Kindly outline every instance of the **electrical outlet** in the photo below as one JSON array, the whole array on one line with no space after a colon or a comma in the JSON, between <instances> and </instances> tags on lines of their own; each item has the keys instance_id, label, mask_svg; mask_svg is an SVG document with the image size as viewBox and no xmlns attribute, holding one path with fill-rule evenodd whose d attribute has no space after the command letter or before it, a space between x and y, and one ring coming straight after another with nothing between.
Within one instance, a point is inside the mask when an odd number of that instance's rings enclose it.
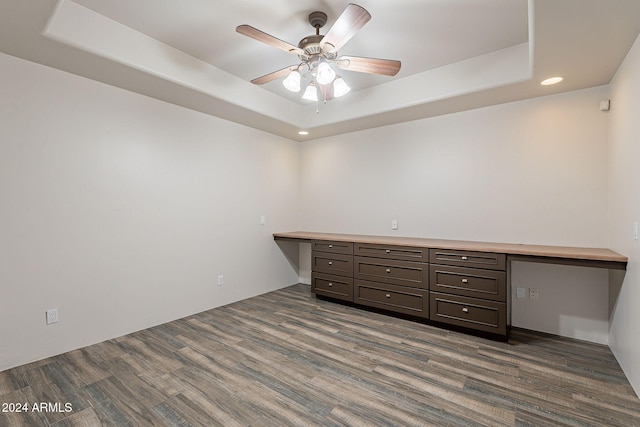
<instances>
[{"instance_id":1,"label":"electrical outlet","mask_svg":"<svg viewBox=\"0 0 640 427\"><path fill-rule=\"evenodd\" d=\"M398 221L397 219L393 219L391 223L391 226L392 230L398 230Z\"/></svg>"},{"instance_id":2,"label":"electrical outlet","mask_svg":"<svg viewBox=\"0 0 640 427\"><path fill-rule=\"evenodd\" d=\"M539 298L539 293L538 289L530 288L529 291L529 298L533 300L538 300Z\"/></svg>"},{"instance_id":3,"label":"electrical outlet","mask_svg":"<svg viewBox=\"0 0 640 427\"><path fill-rule=\"evenodd\" d=\"M526 288L517 287L517 292L516 294L517 298L526 298Z\"/></svg>"},{"instance_id":4,"label":"electrical outlet","mask_svg":"<svg viewBox=\"0 0 640 427\"><path fill-rule=\"evenodd\" d=\"M265 225L266 223L266 217L264 216L260 216L260 225Z\"/></svg>"},{"instance_id":5,"label":"electrical outlet","mask_svg":"<svg viewBox=\"0 0 640 427\"><path fill-rule=\"evenodd\" d=\"M53 309L50 309L46 311L46 323L47 325L51 324L56 323L59 321L59 317L58 310L57 308Z\"/></svg>"},{"instance_id":6,"label":"electrical outlet","mask_svg":"<svg viewBox=\"0 0 640 427\"><path fill-rule=\"evenodd\" d=\"M224 284L224 280L223 275L219 275L218 278L218 285L220 286Z\"/></svg>"}]
</instances>

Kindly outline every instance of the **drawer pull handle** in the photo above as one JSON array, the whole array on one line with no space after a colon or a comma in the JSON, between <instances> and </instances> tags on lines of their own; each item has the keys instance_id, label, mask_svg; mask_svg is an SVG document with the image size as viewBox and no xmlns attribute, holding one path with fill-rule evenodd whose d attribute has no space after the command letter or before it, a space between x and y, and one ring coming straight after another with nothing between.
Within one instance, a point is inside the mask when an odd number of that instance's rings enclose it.
<instances>
[{"instance_id":1,"label":"drawer pull handle","mask_svg":"<svg viewBox=\"0 0 640 427\"><path fill-rule=\"evenodd\" d=\"M329 248L333 248L333 245L331 244L328 245Z\"/></svg>"},{"instance_id":2,"label":"drawer pull handle","mask_svg":"<svg viewBox=\"0 0 640 427\"><path fill-rule=\"evenodd\" d=\"M466 307L462 308L462 310L464 313L468 313L469 311L470 310Z\"/></svg>"},{"instance_id":3,"label":"drawer pull handle","mask_svg":"<svg viewBox=\"0 0 640 427\"><path fill-rule=\"evenodd\" d=\"M461 260L465 261L469 259L468 258L467 256L461 256Z\"/></svg>"},{"instance_id":4,"label":"drawer pull handle","mask_svg":"<svg viewBox=\"0 0 640 427\"><path fill-rule=\"evenodd\" d=\"M331 287L333 286L333 283L329 283L328 286Z\"/></svg>"},{"instance_id":5,"label":"drawer pull handle","mask_svg":"<svg viewBox=\"0 0 640 427\"><path fill-rule=\"evenodd\" d=\"M391 269L386 269L385 271L388 273L392 272L391 271Z\"/></svg>"},{"instance_id":6,"label":"drawer pull handle","mask_svg":"<svg viewBox=\"0 0 640 427\"><path fill-rule=\"evenodd\" d=\"M464 282L465 284L468 283L468 279L465 278L461 280L463 284Z\"/></svg>"},{"instance_id":7,"label":"drawer pull handle","mask_svg":"<svg viewBox=\"0 0 640 427\"><path fill-rule=\"evenodd\" d=\"M331 261L328 262L329 265L333 265L333 262Z\"/></svg>"},{"instance_id":8,"label":"drawer pull handle","mask_svg":"<svg viewBox=\"0 0 640 427\"><path fill-rule=\"evenodd\" d=\"M385 252L388 254L391 252L388 248Z\"/></svg>"},{"instance_id":9,"label":"drawer pull handle","mask_svg":"<svg viewBox=\"0 0 640 427\"><path fill-rule=\"evenodd\" d=\"M385 296L386 298L390 298L392 296L390 294L386 294Z\"/></svg>"}]
</instances>

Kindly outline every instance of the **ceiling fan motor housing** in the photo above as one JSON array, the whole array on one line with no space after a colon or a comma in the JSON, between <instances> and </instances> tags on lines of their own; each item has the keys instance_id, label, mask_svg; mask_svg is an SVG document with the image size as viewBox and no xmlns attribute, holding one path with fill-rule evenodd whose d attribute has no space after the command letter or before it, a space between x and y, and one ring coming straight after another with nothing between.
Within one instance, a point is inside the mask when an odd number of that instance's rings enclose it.
<instances>
[{"instance_id":1,"label":"ceiling fan motor housing","mask_svg":"<svg viewBox=\"0 0 640 427\"><path fill-rule=\"evenodd\" d=\"M311 35L304 38L299 42L298 47L303 50L307 58L303 55L299 55L299 58L304 61L309 58L318 57L323 57L327 59L332 60L336 59L338 52L328 52L324 51L320 45L320 43L324 37L323 35Z\"/></svg>"}]
</instances>

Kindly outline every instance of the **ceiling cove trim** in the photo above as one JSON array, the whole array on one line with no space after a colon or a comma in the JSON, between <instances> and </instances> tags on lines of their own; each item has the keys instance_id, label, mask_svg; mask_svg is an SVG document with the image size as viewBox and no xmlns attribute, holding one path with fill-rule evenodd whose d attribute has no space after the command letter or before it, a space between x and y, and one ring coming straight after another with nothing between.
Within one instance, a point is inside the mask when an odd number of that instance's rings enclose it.
<instances>
[{"instance_id":1,"label":"ceiling cove trim","mask_svg":"<svg viewBox=\"0 0 640 427\"><path fill-rule=\"evenodd\" d=\"M307 117L303 127L310 128L346 121L435 102L527 81L532 79L532 72L529 43L522 44L500 50L395 80L388 83L349 94L348 102L340 100L321 110L321 114L315 114L315 105L311 110L307 109ZM394 108L389 108L390 103Z\"/></svg>"},{"instance_id":2,"label":"ceiling cove trim","mask_svg":"<svg viewBox=\"0 0 640 427\"><path fill-rule=\"evenodd\" d=\"M55 41L84 51L173 83L188 89L197 91L223 102L230 103L296 126L302 118L302 112L300 106L293 102L258 88L247 82L177 49L69 0L59 1L42 34L46 37Z\"/></svg>"}]
</instances>

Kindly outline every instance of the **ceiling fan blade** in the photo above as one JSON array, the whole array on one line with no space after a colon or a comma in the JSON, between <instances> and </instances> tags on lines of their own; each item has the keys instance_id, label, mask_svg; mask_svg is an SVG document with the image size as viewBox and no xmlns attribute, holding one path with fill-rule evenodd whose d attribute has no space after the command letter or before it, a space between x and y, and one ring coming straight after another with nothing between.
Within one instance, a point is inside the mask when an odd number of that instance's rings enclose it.
<instances>
[{"instance_id":1,"label":"ceiling fan blade","mask_svg":"<svg viewBox=\"0 0 640 427\"><path fill-rule=\"evenodd\" d=\"M282 69L265 75L252 80L250 82L257 85L261 85L277 79L285 76L289 74L293 70L297 69L297 65L293 65Z\"/></svg>"},{"instance_id":2,"label":"ceiling fan blade","mask_svg":"<svg viewBox=\"0 0 640 427\"><path fill-rule=\"evenodd\" d=\"M342 56L337 59L336 64L340 69L358 72L391 76L395 76L399 71L401 67L401 62L397 60L392 60L372 58L348 56Z\"/></svg>"},{"instance_id":3,"label":"ceiling fan blade","mask_svg":"<svg viewBox=\"0 0 640 427\"><path fill-rule=\"evenodd\" d=\"M239 25L236 29L237 32L261 42L277 48L289 53L306 56L303 50L284 41L270 35L249 25Z\"/></svg>"},{"instance_id":4,"label":"ceiling fan blade","mask_svg":"<svg viewBox=\"0 0 640 427\"><path fill-rule=\"evenodd\" d=\"M368 11L360 6L351 3L346 8L327 33L322 40L321 46L325 52L336 52L354 36L356 32L362 28L371 18L371 16Z\"/></svg>"}]
</instances>

